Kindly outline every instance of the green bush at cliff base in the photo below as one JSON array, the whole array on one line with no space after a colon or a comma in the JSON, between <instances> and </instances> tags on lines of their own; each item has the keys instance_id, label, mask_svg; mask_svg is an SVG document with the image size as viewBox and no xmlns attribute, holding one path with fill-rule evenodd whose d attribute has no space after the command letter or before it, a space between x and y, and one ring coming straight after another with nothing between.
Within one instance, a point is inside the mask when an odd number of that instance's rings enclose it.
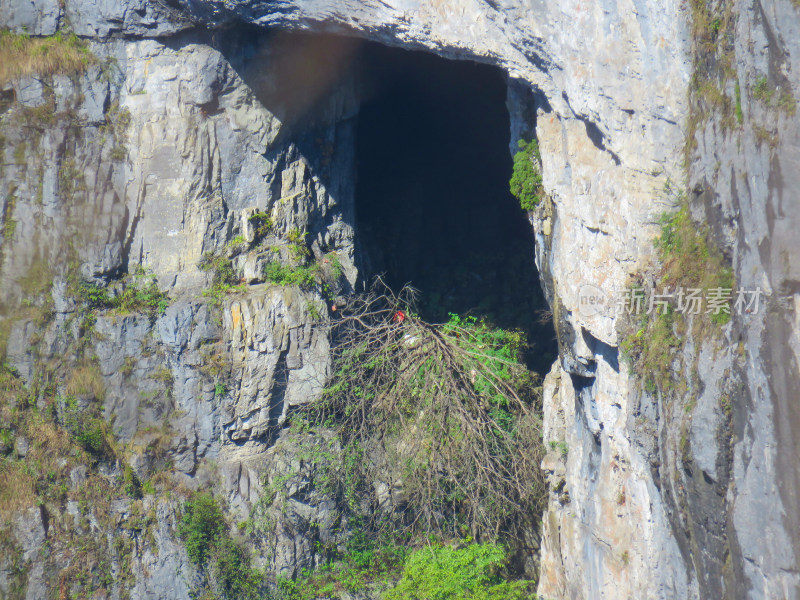
<instances>
[{"instance_id":1,"label":"green bush at cliff base","mask_svg":"<svg viewBox=\"0 0 800 600\"><path fill-rule=\"evenodd\" d=\"M502 575L508 559L505 550L499 545L467 542L463 545L455 547L438 545L422 548L411 553L405 564L402 577L398 583L383 596L383 600L527 600L536 597L532 594L533 582L528 580L506 581Z\"/></svg>"},{"instance_id":2,"label":"green bush at cliff base","mask_svg":"<svg viewBox=\"0 0 800 600\"><path fill-rule=\"evenodd\" d=\"M374 591L387 588L391 582L398 579L403 568L408 549L391 539L377 540L365 533L356 519L349 524L356 527L345 544L344 552L335 551L328 561L313 571L304 569L296 579L281 578L277 581L280 600L314 600L321 597L339 598L343 594L358 594L368 590Z\"/></svg>"},{"instance_id":3,"label":"green bush at cliff base","mask_svg":"<svg viewBox=\"0 0 800 600\"><path fill-rule=\"evenodd\" d=\"M278 581L279 597L283 600L313 600L319 598L338 598L371 590L372 596L390 600L535 600L533 580L512 580L507 568L508 555L502 546L490 543L477 543L467 539L448 545L438 542L409 550L395 544L377 545L364 532L356 531L353 535L356 544L349 541L347 551L338 561L332 561L313 571L304 571L296 580L282 579Z\"/></svg>"},{"instance_id":4,"label":"green bush at cliff base","mask_svg":"<svg viewBox=\"0 0 800 600\"><path fill-rule=\"evenodd\" d=\"M540 170L541 159L537 140L533 139L527 143L523 140L518 141L520 151L515 154L513 160L513 172L510 182L510 192L519 200L521 208L527 211L534 210L543 197L542 176Z\"/></svg>"}]
</instances>

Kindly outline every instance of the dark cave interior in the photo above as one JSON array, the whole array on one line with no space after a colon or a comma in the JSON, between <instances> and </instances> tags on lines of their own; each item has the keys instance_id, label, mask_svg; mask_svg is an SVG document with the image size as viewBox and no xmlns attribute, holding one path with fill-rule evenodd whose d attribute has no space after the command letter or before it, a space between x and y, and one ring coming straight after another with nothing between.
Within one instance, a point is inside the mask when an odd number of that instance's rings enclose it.
<instances>
[{"instance_id":1,"label":"dark cave interior","mask_svg":"<svg viewBox=\"0 0 800 600\"><path fill-rule=\"evenodd\" d=\"M418 309L423 318L435 322L447 321L448 313L473 314L504 328L524 330L532 343L528 356L528 366L541 373L547 370L557 354L552 322L540 323L545 304L534 261L533 229L508 188L513 165L509 150L509 117L506 106L506 81L501 69L466 61L447 60L424 52L410 51L369 43L359 49L361 100L357 129L356 224L364 268L372 275L380 273L394 290L409 282L421 292Z\"/></svg>"},{"instance_id":2,"label":"dark cave interior","mask_svg":"<svg viewBox=\"0 0 800 600\"><path fill-rule=\"evenodd\" d=\"M509 190L513 161L509 152L510 119L506 105L507 81L502 69L465 60L449 60L424 51L411 51L342 36L304 33L278 33L264 47L259 33L237 37L235 43L252 46L242 73L265 106L290 126L283 129L322 177L330 167L319 142L331 116L326 108L337 85L356 81L357 106L353 106L356 152L355 224L357 260L365 282L380 274L396 292L407 282L420 291L418 311L429 322L446 322L449 313L474 315L506 329L518 329L526 333L532 349L527 353L528 366L539 373L547 372L558 353L552 321L541 322L547 309L534 260L534 237L530 222ZM258 66L263 59L272 64L268 75Z\"/></svg>"}]
</instances>

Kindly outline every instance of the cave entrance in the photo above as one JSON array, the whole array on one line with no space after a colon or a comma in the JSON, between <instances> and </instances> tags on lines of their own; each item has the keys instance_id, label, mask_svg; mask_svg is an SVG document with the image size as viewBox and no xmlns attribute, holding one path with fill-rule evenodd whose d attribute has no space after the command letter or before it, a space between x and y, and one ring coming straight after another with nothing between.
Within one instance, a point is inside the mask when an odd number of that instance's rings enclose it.
<instances>
[{"instance_id":1,"label":"cave entrance","mask_svg":"<svg viewBox=\"0 0 800 600\"><path fill-rule=\"evenodd\" d=\"M422 318L435 322L447 321L448 313L473 314L504 328L525 330L533 348L528 354L529 367L543 374L557 355L555 337L551 322L542 324L542 313L546 308L535 265L533 232L516 199L508 192L513 163L509 151L509 117L506 107L506 80L500 68L468 62L447 60L427 53L403 50L367 42L360 50L360 81L362 101L357 124L356 223L362 267L368 277L381 274L395 291L408 282L421 292L419 308Z\"/></svg>"}]
</instances>

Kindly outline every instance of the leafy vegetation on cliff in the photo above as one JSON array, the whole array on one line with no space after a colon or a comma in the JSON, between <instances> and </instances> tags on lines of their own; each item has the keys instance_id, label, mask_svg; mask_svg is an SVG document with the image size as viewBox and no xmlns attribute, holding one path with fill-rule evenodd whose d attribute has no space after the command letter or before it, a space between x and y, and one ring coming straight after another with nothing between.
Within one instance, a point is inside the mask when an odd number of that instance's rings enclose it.
<instances>
[{"instance_id":1,"label":"leafy vegetation on cliff","mask_svg":"<svg viewBox=\"0 0 800 600\"><path fill-rule=\"evenodd\" d=\"M656 274L657 288L649 291L653 293L699 290L704 293L718 288L732 293L735 283L732 270L709 242L707 228L700 228L692 221L685 196L679 194L677 209L660 217L661 233L654 243L659 253L660 265ZM687 333L691 332L699 340L712 332L712 327L722 326L730 320L730 312L723 311L693 315L690 321L684 311L677 311L670 305L666 311L643 309L629 328L621 343L621 348L630 361L634 372L644 383L648 391L673 389L681 379L673 367L673 361L685 344ZM640 284L634 284L634 292L641 288Z\"/></svg>"},{"instance_id":2,"label":"leafy vegetation on cliff","mask_svg":"<svg viewBox=\"0 0 800 600\"><path fill-rule=\"evenodd\" d=\"M734 283L732 269L726 265L720 253L714 250L707 240L708 236L707 229L698 228L690 217L687 203L683 201L676 212L663 214L660 220L662 232L655 242L662 263L661 280L663 285L672 289L687 288L711 289L716 288L732 288ZM731 320L729 313L721 312L710 315L712 321L720 326Z\"/></svg>"},{"instance_id":3,"label":"leafy vegetation on cliff","mask_svg":"<svg viewBox=\"0 0 800 600\"><path fill-rule=\"evenodd\" d=\"M746 126L743 105L743 95L757 101L770 110L747 115L757 142L775 146L780 131L777 118L780 113L795 115L797 103L788 80L777 70L771 70L768 74L752 72L740 81L740 73L737 69L736 23L739 17L734 3L717 3L706 0L691 0L689 4L691 13L691 27L693 51L693 71L689 94L689 112L685 151L686 166L691 163L692 153L697 149L699 136L708 120L717 119L723 130Z\"/></svg>"},{"instance_id":4,"label":"leafy vegetation on cliff","mask_svg":"<svg viewBox=\"0 0 800 600\"><path fill-rule=\"evenodd\" d=\"M153 524L155 520L154 478L142 482L131 464L133 456L141 452L135 441L122 442L117 437L118 430L103 417L108 386L95 345L101 338L95 328L100 311L123 313L133 312L154 317L165 309L167 299L152 276L141 270L102 286L82 280L76 256L67 247L62 256L65 265L36 260L20 285L21 300L4 306L0 347L0 524L0 554L0 568L7 569L6 555L35 542L36 561L43 565L48 590L59 590L61 596L78 599L111 596L128 597L133 581L133 553L153 548ZM138 472L150 476L163 467L160 430L148 432L152 443L145 451L156 460ZM33 531L46 531L45 544L11 535L15 522L22 522ZM7 357L16 367L5 362L7 340L15 331L22 348L31 349L25 358ZM154 382L147 402L153 407L156 393L170 394L164 381ZM127 357L119 373L125 381L136 362ZM54 304L60 300L69 309L56 314ZM54 280L66 280L67 290L54 288ZM20 594L9 597L24 597L24 577L20 575ZM25 559L19 568L30 568L31 559ZM36 587L28 593L39 596Z\"/></svg>"},{"instance_id":5,"label":"leafy vegetation on cliff","mask_svg":"<svg viewBox=\"0 0 800 600\"><path fill-rule=\"evenodd\" d=\"M226 600L245 600L258 598L260 589L264 586L263 577L258 570L251 567L249 550L231 537L223 511L216 499L208 493L198 492L190 497L183 506L183 514L178 527L178 532L184 542L189 558L199 567L204 579L205 591L204 598Z\"/></svg>"},{"instance_id":6,"label":"leafy vegetation on cliff","mask_svg":"<svg viewBox=\"0 0 800 600\"><path fill-rule=\"evenodd\" d=\"M523 140L517 141L520 149L513 157L513 174L509 183L511 193L519 200L521 208L527 211L533 211L541 200L544 191L542 186L541 159L537 140L533 139L527 142Z\"/></svg>"},{"instance_id":7,"label":"leafy vegetation on cliff","mask_svg":"<svg viewBox=\"0 0 800 600\"><path fill-rule=\"evenodd\" d=\"M421 548L411 553L404 566L402 577L397 584L382 597L386 600L527 600L536 597L533 593L533 582L525 580L509 581L504 577L508 556L504 548L496 544L476 544L466 540L463 544L447 545L437 544Z\"/></svg>"},{"instance_id":8,"label":"leafy vegetation on cliff","mask_svg":"<svg viewBox=\"0 0 800 600\"><path fill-rule=\"evenodd\" d=\"M200 270L212 273L211 287L203 292L203 296L207 298L211 306L217 309L221 308L225 297L228 293L242 289L238 284L239 278L230 257L224 254L205 253L198 264ZM221 318L217 317L218 321L221 322Z\"/></svg>"},{"instance_id":9,"label":"leafy vegetation on cliff","mask_svg":"<svg viewBox=\"0 0 800 600\"><path fill-rule=\"evenodd\" d=\"M358 530L353 537L358 543L349 542L346 553L337 561L330 561L314 571L305 571L295 580L283 578L278 580L278 599L283 600L313 600L323 597L339 598L343 593L357 594L369 591L373 596L389 600L526 600L535 598L533 581L514 578L509 569L510 555L503 546L493 543L478 543L469 538L448 543L432 540L414 550L392 542L380 545Z\"/></svg>"},{"instance_id":10,"label":"leafy vegetation on cliff","mask_svg":"<svg viewBox=\"0 0 800 600\"><path fill-rule=\"evenodd\" d=\"M167 294L159 289L155 275L148 273L142 268L131 275L127 275L120 280L115 288L111 290L107 287L101 287L94 283L83 281L73 278L72 284L74 295L80 300L91 310L114 310L120 313L128 313L139 312L148 314L153 317L164 313L169 303Z\"/></svg>"},{"instance_id":11,"label":"leafy vegetation on cliff","mask_svg":"<svg viewBox=\"0 0 800 600\"><path fill-rule=\"evenodd\" d=\"M10 532L15 523L25 523L25 527L46 527L47 539L39 555L55 589L61 589L65 598L86 599L110 595L116 587L124 599L133 578L131 554L145 542L150 546L154 516L130 484L136 478L129 469L113 469L114 464L124 464L125 456L97 412L98 404L87 396L99 394L87 388L95 387L94 378L85 374L72 377L66 390L82 394L82 398L60 393L55 372L40 372L31 385L26 386L18 373L3 362L0 369L0 557L11 556L20 550ZM8 598L25 597L27 575L23 561L19 561L18 571L13 578L16 591ZM125 520L119 521L112 505L121 500L128 503ZM113 541L96 533L98 527L115 532ZM66 505L74 507L71 515L63 510ZM65 563L63 556L75 557ZM138 547L133 538L139 536Z\"/></svg>"},{"instance_id":12,"label":"leafy vegetation on cliff","mask_svg":"<svg viewBox=\"0 0 800 600\"><path fill-rule=\"evenodd\" d=\"M364 530L356 527L345 543L343 550L333 552L325 563L313 570L304 569L296 579L279 578L277 582L279 600L314 600L320 597L339 597L342 593L357 594L369 590L376 592L386 588L400 577L408 552L407 548L386 534L378 538L366 534Z\"/></svg>"},{"instance_id":13,"label":"leafy vegetation on cliff","mask_svg":"<svg viewBox=\"0 0 800 600\"><path fill-rule=\"evenodd\" d=\"M309 265L291 266L285 265L277 261L270 261L265 265L264 274L267 280L273 283L284 286L298 286L303 289L308 289L314 287L318 282L318 278L320 270L317 264L313 263Z\"/></svg>"},{"instance_id":14,"label":"leafy vegetation on cliff","mask_svg":"<svg viewBox=\"0 0 800 600\"><path fill-rule=\"evenodd\" d=\"M292 431L318 439L319 432L334 432L330 441L293 454L315 466L314 488L335 498L350 532L345 545L325 550L329 562L292 580L281 580L278 585L285 599L298 600L383 589L392 598L409 597L407 590L427 585L434 598L521 598L531 582L502 583L515 576L504 568L511 555L496 545L501 539L515 548L524 528L535 528L545 489L539 466L543 454L539 421L540 397L537 379L519 360L526 341L520 332L502 330L476 318L453 315L446 324L431 325L414 314L415 291L406 287L397 296L379 282L371 293L352 298L338 311L340 318L331 324L334 343L334 374L321 402L303 408L292 417ZM267 486L265 500L270 505L293 474L288 473ZM391 481L402 481L402 490L394 490Z\"/></svg>"}]
</instances>

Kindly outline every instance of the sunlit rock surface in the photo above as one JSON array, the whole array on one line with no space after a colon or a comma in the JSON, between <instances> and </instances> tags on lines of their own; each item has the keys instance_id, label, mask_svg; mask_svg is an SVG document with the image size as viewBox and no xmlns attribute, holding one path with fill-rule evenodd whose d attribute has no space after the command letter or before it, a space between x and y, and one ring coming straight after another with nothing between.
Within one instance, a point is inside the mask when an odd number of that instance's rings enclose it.
<instances>
[{"instance_id":1,"label":"sunlit rock surface","mask_svg":"<svg viewBox=\"0 0 800 600\"><path fill-rule=\"evenodd\" d=\"M2 242L2 295L8 303L22 296L24 276L42 263L57 264L67 241L81 234L76 257L87 277L143 266L180 300L152 325L127 316L97 322L104 336L97 349L107 387L106 416L125 439L143 436L164 411L175 414L168 453L186 480L202 478L207 458L214 460L228 489L231 506L245 515L256 501L264 473L285 464L274 458L277 429L290 405L313 399L328 368L327 341L311 330L306 297L264 286L223 307L221 321L210 319L201 293L210 277L196 266L204 253L222 251L236 235L248 236L247 217L255 210L268 210L279 229L306 228L316 253L338 252L350 285L357 280L352 214L353 118L359 111L348 72L348 44L328 53L325 68L304 80L304 98L280 95L281 77L299 67L284 31L328 32L497 65L508 72L512 142L535 131L540 143L547 200L532 216L543 285L554 312L562 355L545 380L545 441L551 449L544 463L552 488L544 519L539 594L548 600L614 598L799 598L800 517L797 396L800 323L798 316L800 121L790 111L773 111L747 92L764 73L800 97L800 10L789 0L735 1L735 76L742 85L741 123L732 129L713 116L697 131L697 147L684 157L692 60L688 6L676 1L398 1L158 2L7 1L0 8L0 24L35 34L50 34L67 22L111 67L92 67L76 81L56 76L52 85L60 118L35 138L18 120L19 107L4 108L2 188L14 191L15 236ZM678 401L642 392L618 351L618 323L611 311L588 312L580 307L582 287L590 285L611 297L651 263L658 216L671 206L663 185L669 180L694 191L693 208L733 264L740 287L760 287L771 295L761 312L732 320L718 345L688 342L683 360L691 386ZM134 588L161 597L186 597L186 585L168 576L186 560L174 546L174 515L162 504L157 513L159 558L143 553ZM72 309L54 268L55 321L47 332L24 320L13 324L8 357L21 374L32 373L31 336L37 336L45 354L60 352L58 327L66 327ZM289 574L315 561L301 526L299 535L278 536L275 568ZM218 343L233 359L224 393L202 369ZM129 356L140 391L170 398L139 411L140 398L127 397L119 370ZM36 77L8 85L21 105L34 107L48 100ZM16 537L31 557L42 543L35 514L22 516ZM242 22L271 30L257 45L226 40L226 28ZM257 284L265 256L240 256L248 282ZM114 132L101 131L112 105L130 116ZM318 497L301 517L306 524L328 511L326 500ZM43 589L42 566L34 561L28 597ZM65 191L65 160L84 182ZM313 115L313 136L292 120ZM24 162L12 157L24 139L27 146ZM724 394L733 408L727 414L719 401ZM3 195L4 218L8 219L9 193ZM199 35L198 25L220 29ZM163 367L170 378L153 377Z\"/></svg>"}]
</instances>

